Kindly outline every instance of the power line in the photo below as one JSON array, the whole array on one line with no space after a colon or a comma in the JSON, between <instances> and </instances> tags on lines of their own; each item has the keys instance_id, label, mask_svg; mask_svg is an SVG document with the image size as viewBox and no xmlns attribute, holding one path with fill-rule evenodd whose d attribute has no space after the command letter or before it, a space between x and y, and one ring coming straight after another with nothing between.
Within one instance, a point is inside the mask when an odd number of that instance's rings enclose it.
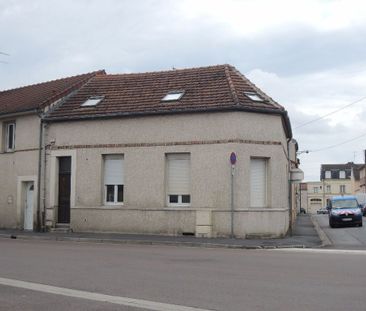
<instances>
[{"instance_id":1,"label":"power line","mask_svg":"<svg viewBox=\"0 0 366 311\"><path fill-rule=\"evenodd\" d=\"M298 154L306 153L310 153L322 151L334 148L345 144L356 140L366 136L366 133L363 134L353 138L336 144L321 148L312 150L309 150L299 151Z\"/></svg>"},{"instance_id":2,"label":"power line","mask_svg":"<svg viewBox=\"0 0 366 311\"><path fill-rule=\"evenodd\" d=\"M366 96L365 96L361 98L344 106L333 111L329 113L319 117L312 120L299 125L299 126L293 128L296 129L303 127L307 125L315 122L325 118L340 111L349 107L366 99Z\"/></svg>"}]
</instances>

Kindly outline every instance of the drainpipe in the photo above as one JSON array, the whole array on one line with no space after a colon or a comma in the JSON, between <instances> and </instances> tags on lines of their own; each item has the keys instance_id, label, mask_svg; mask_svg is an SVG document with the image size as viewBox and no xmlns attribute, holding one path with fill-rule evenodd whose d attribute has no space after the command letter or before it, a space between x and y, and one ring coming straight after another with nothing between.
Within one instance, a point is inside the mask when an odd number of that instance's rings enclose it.
<instances>
[{"instance_id":1,"label":"drainpipe","mask_svg":"<svg viewBox=\"0 0 366 311\"><path fill-rule=\"evenodd\" d=\"M37 219L36 229L39 233L43 227L43 225L41 215L41 186L42 166L42 156L43 136L43 122L41 114L39 114L40 119L39 140L39 146L38 163L37 194L37 211L36 215Z\"/></svg>"},{"instance_id":2,"label":"drainpipe","mask_svg":"<svg viewBox=\"0 0 366 311\"><path fill-rule=\"evenodd\" d=\"M43 231L44 233L46 230L46 172L47 166L46 168L47 161L47 157L46 159L47 154L46 145L45 140L46 142L46 137L45 139L47 127L48 125L46 121L43 121L43 146L42 144L43 150L43 169L42 173L43 187L43 194L42 199L43 211L42 215Z\"/></svg>"},{"instance_id":3,"label":"drainpipe","mask_svg":"<svg viewBox=\"0 0 366 311\"><path fill-rule=\"evenodd\" d=\"M290 236L292 236L293 230L292 222L293 218L292 203L292 185L290 176L291 176L290 170L291 170L290 148L289 146L291 139L289 139L291 138L287 139L287 149L288 167L288 185L289 189L288 193L289 193L288 199L289 209L289 232Z\"/></svg>"}]
</instances>

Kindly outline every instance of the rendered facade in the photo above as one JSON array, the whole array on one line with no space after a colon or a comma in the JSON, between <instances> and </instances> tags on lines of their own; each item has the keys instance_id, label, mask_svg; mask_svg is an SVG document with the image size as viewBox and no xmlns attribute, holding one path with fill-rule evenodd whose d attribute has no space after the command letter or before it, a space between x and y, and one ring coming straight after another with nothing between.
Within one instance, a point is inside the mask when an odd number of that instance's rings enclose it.
<instances>
[{"instance_id":1,"label":"rendered facade","mask_svg":"<svg viewBox=\"0 0 366 311\"><path fill-rule=\"evenodd\" d=\"M295 188L289 182L290 169L297 167L296 154L297 143L292 139L290 123L285 110L251 83L231 65L217 66L139 74L105 75L96 75L74 93L52 107L42 116L41 173L26 172L30 175L40 176L40 198L41 226L47 229L63 227L82 232L92 231L178 235L183 234L212 237L230 235L232 231L236 237L281 237L287 233L296 213ZM10 226L22 227L22 216L11 216ZM231 167L229 158L233 151L237 157L235 168ZM39 149L35 146L35 162L37 167ZM231 175L233 171L233 201L231 197ZM1 213L9 214L8 210L1 205Z\"/></svg>"}]
</instances>

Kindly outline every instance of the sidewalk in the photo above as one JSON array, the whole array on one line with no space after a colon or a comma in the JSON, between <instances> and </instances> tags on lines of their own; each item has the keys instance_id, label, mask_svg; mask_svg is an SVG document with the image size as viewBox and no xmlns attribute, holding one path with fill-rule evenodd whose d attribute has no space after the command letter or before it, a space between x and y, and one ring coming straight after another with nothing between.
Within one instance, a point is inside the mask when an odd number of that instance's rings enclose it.
<instances>
[{"instance_id":1,"label":"sidewalk","mask_svg":"<svg viewBox=\"0 0 366 311\"><path fill-rule=\"evenodd\" d=\"M0 238L52 240L59 241L92 242L97 243L132 244L157 245L167 245L197 247L219 248L256 249L287 248L304 248L319 247L321 242L309 215L298 215L297 222L292 236L290 236L280 239L240 239L218 238L197 238L193 236L171 236L149 235L127 234L91 233L50 233L28 232L17 230L0 230Z\"/></svg>"}]
</instances>

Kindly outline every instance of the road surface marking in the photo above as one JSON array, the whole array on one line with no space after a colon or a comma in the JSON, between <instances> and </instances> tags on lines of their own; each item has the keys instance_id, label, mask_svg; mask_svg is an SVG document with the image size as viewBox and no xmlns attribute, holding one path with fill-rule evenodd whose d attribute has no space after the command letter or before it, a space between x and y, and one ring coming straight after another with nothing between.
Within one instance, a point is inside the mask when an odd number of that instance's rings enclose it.
<instances>
[{"instance_id":1,"label":"road surface marking","mask_svg":"<svg viewBox=\"0 0 366 311\"><path fill-rule=\"evenodd\" d=\"M66 288L47 285L36 283L17 280L13 279L3 278L0 277L0 285L8 286L36 291L53 294L66 296L96 301L101 302L111 303L121 305L158 311L213 311L211 310L198 308L172 304L162 303L147 300L137 299L126 297L115 296L85 291L77 290Z\"/></svg>"},{"instance_id":2,"label":"road surface marking","mask_svg":"<svg viewBox=\"0 0 366 311\"><path fill-rule=\"evenodd\" d=\"M349 254L366 255L366 250L354 250L334 249L320 249L302 248L280 248L276 249L271 249L267 251L286 252L292 252L319 253L324 253L343 254Z\"/></svg>"}]
</instances>

